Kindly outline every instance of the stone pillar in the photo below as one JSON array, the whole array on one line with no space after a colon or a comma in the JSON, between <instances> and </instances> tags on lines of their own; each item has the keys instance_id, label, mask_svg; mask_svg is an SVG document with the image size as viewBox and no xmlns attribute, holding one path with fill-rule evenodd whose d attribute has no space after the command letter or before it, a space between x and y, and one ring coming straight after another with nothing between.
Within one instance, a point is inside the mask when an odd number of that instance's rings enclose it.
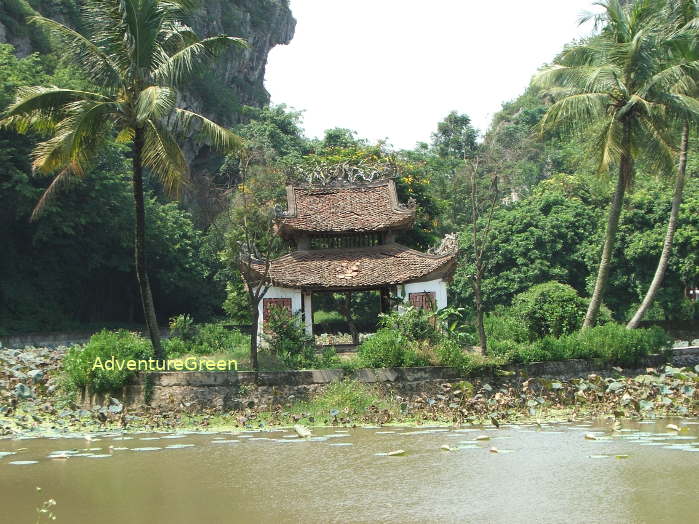
<instances>
[{"instance_id":1,"label":"stone pillar","mask_svg":"<svg viewBox=\"0 0 699 524\"><path fill-rule=\"evenodd\" d=\"M312 298L312 294L309 292L303 294L304 308L304 313L305 331L308 336L313 336L313 319Z\"/></svg>"}]
</instances>

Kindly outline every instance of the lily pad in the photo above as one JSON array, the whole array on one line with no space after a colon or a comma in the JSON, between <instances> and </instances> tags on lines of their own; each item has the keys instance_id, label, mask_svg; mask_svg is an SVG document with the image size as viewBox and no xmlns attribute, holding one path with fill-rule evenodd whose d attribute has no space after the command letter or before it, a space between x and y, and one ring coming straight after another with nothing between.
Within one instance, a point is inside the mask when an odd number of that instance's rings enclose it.
<instances>
[{"instance_id":1,"label":"lily pad","mask_svg":"<svg viewBox=\"0 0 699 524\"><path fill-rule=\"evenodd\" d=\"M160 450L163 448L159 447L139 447L135 448L130 448L132 452L133 451L139 451L137 452L150 451Z\"/></svg>"},{"instance_id":2,"label":"lily pad","mask_svg":"<svg viewBox=\"0 0 699 524\"><path fill-rule=\"evenodd\" d=\"M171 444L173 445L169 445L164 449L181 449L185 448L194 447L194 444Z\"/></svg>"},{"instance_id":3,"label":"lily pad","mask_svg":"<svg viewBox=\"0 0 699 524\"><path fill-rule=\"evenodd\" d=\"M26 461L14 461L8 462L8 464L15 465L30 465L38 463L38 461L28 460Z\"/></svg>"}]
</instances>

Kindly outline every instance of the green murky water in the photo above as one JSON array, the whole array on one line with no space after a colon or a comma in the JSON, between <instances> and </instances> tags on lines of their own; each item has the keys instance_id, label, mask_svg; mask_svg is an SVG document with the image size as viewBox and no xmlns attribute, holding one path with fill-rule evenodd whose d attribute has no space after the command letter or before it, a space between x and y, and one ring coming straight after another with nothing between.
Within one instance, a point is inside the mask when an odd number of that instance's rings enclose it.
<instances>
[{"instance_id":1,"label":"green murky water","mask_svg":"<svg viewBox=\"0 0 699 524\"><path fill-rule=\"evenodd\" d=\"M492 428L412 428L314 429L312 440L299 440L291 431L233 433L95 435L91 441L80 438L0 440L0 523L35 523L37 507L46 499L55 498L55 522L77 524L292 522L517 522L691 523L699 521L699 420L676 420L626 424L615 433L609 423L570 424ZM666 428L668 422L682 427L680 433ZM405 454L386 455L401 449Z\"/></svg>"}]
</instances>

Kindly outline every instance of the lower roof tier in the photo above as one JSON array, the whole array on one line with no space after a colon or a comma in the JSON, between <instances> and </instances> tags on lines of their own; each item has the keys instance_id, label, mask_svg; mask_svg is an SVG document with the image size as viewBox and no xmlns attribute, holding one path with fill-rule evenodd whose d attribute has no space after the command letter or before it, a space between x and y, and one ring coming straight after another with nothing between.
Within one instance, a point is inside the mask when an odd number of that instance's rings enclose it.
<instances>
[{"instance_id":1,"label":"lower roof tier","mask_svg":"<svg viewBox=\"0 0 699 524\"><path fill-rule=\"evenodd\" d=\"M286 255L272 261L269 270L269 278L274 286L301 289L326 290L337 289L366 289L398 284L419 280L426 277L439 278L449 278L453 272L455 264L455 255L430 255L394 243L380 246L350 249L333 249L298 251ZM255 264L254 269L261 274L264 270L264 264Z\"/></svg>"}]
</instances>

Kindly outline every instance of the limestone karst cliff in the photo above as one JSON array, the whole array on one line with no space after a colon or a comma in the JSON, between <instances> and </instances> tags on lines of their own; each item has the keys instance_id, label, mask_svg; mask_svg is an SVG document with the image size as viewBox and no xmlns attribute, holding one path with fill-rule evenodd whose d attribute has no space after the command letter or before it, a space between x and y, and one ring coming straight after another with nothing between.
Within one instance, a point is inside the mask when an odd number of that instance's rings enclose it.
<instances>
[{"instance_id":1,"label":"limestone karst cliff","mask_svg":"<svg viewBox=\"0 0 699 524\"><path fill-rule=\"evenodd\" d=\"M269 102L269 96L263 84L268 53L276 45L289 43L293 36L296 22L291 13L288 0L201 0L188 23L203 37L222 33L245 38L250 44L250 49L233 51L213 63L209 71L203 72L183 92L184 104L226 125L238 123L240 105L262 106ZM38 13L79 29L81 24L80 0L1 0L0 5L0 43L6 42L14 45L18 55L24 56L33 52L51 52L51 46L45 36L25 23L25 17Z\"/></svg>"}]
</instances>

